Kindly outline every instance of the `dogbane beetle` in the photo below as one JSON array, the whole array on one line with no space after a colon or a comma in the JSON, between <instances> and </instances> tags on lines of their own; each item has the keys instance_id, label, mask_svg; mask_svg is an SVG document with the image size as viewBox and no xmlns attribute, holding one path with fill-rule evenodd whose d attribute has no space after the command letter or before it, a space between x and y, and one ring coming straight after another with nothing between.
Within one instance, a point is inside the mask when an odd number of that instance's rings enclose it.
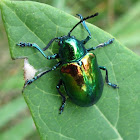
<instances>
[{"instance_id":1,"label":"dogbane beetle","mask_svg":"<svg viewBox=\"0 0 140 140\"><path fill-rule=\"evenodd\" d=\"M61 95L62 99L62 104L59 110L60 110L60 114L63 112L66 100L66 97L61 93L60 88L63 84L65 90L67 94L74 103L80 106L90 106L94 104L98 101L101 96L103 89L104 83L103 85L103 80L102 75L100 70L102 70L106 71L106 73L105 80L108 85L114 88L114 89L119 87L115 84L110 83L108 79L108 72L105 66L98 66L97 61L95 54L90 52L91 51L108 45L112 43L113 43L114 39L111 39L106 42L99 44L98 46L87 49L83 46L91 39L91 34L86 24L85 25L85 20L92 18L98 15L98 13L94 13L96 14L83 18L81 14L76 14L80 17L80 21L72 28L68 34L60 37L56 37L51 40L50 41L46 47L42 50L37 44L33 43L25 43L21 42L17 45L21 47L27 47L25 46L36 48L45 58L49 60L52 59L59 59L60 61L54 66L50 69L38 74L38 75L29 80L26 80L25 85L24 83L24 88L47 73L60 67L60 78L61 78L57 86L56 87L59 94ZM81 23L88 33L88 35L85 39L81 41L77 39L73 36L71 36L71 32ZM44 52L42 52L46 50L49 48L53 41L57 41L59 46L60 46L59 51L58 53L51 56L46 56Z\"/></svg>"}]
</instances>

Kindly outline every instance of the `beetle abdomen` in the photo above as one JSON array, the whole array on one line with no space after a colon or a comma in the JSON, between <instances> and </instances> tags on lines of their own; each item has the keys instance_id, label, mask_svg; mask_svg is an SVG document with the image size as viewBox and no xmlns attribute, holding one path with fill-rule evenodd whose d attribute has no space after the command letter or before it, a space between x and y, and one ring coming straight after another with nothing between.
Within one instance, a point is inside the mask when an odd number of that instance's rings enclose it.
<instances>
[{"instance_id":1,"label":"beetle abdomen","mask_svg":"<svg viewBox=\"0 0 140 140\"><path fill-rule=\"evenodd\" d=\"M88 53L80 60L82 63L82 65L80 65L76 62L71 63L63 64L60 71L61 72L61 76L66 92L71 99L74 103L80 106L89 106L97 102L100 97L102 93L103 87L103 81L101 73L99 68L97 64L96 56L92 53Z\"/></svg>"}]
</instances>

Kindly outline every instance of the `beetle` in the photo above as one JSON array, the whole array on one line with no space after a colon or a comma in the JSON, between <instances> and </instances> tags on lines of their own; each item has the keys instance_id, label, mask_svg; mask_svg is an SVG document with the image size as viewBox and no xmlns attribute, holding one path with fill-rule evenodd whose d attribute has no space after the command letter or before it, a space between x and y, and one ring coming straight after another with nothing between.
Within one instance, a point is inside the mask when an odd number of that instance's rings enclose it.
<instances>
[{"instance_id":1,"label":"beetle","mask_svg":"<svg viewBox=\"0 0 140 140\"><path fill-rule=\"evenodd\" d=\"M51 40L50 41L46 47L42 50L37 44L33 43L25 43L21 42L16 45L22 47L27 47L25 46L36 48L45 58L49 60L54 59L59 59L60 61L54 66L50 69L38 74L38 75L29 80L27 80L26 79L23 90L27 85L31 85L30 84L44 75L49 72L55 70L59 67L60 67L60 76L61 78L56 88L59 94L61 95L62 99L62 104L60 107L60 114L63 112L66 101L66 97L61 93L60 88L63 84L65 90L67 94L74 103L80 106L90 106L94 104L98 101L101 96L103 89L104 84L103 81L102 75L100 70L102 70L106 71L106 73L105 80L107 84L115 89L119 87L115 84L110 83L108 77L108 70L103 66L98 66L96 56L94 53L89 52L98 48L104 47L112 43L113 43L114 39L110 39L106 42L99 44L98 46L87 49L83 46L91 39L91 34L85 22L86 19L92 18L98 15L98 13L94 13L96 14L83 18L81 14L76 14L80 17L80 21L72 28L68 34L60 37L56 37ZM80 41L73 36L71 36L71 32L81 23L88 33L88 35L85 39ZM42 52L46 50L49 48L53 41L57 41L59 46L60 46L59 51L58 53L51 56L46 56L44 52Z\"/></svg>"}]
</instances>

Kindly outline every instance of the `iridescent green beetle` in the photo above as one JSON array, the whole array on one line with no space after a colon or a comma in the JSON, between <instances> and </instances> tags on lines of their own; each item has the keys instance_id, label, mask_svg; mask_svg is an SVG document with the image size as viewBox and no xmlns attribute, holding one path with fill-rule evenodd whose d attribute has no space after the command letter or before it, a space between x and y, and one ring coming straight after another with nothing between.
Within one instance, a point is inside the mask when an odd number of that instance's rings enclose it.
<instances>
[{"instance_id":1,"label":"iridescent green beetle","mask_svg":"<svg viewBox=\"0 0 140 140\"><path fill-rule=\"evenodd\" d=\"M60 110L60 115L64 109L66 98L61 92L60 90L60 86L63 85L67 94L74 103L80 106L90 106L97 102L99 99L102 93L103 89L103 80L100 69L105 70L106 72L106 78L105 76L106 83L114 88L118 88L119 87L115 84L110 83L108 79L108 72L106 68L102 66L98 66L95 54L93 53L89 53L89 51L94 50L97 48L103 47L108 45L112 43L114 39L110 39L110 40L104 43L99 44L98 46L87 49L83 46L91 39L91 34L88 28L85 23L85 20L94 17L98 15L98 13L94 13L96 14L83 18L79 13L78 16L79 16L81 20L74 26L68 34L67 36L64 36L53 38L48 44L42 51L37 44L33 43L34 44L28 43L23 43L21 42L17 45L21 47L25 47L26 46L35 48L47 59L55 59L59 58L60 60L54 67L49 70L47 70L39 74L32 79L25 82L24 88L45 74L60 67L60 72L61 78L57 86L56 87L58 91L62 98L62 104L59 110ZM88 34L87 38L81 41L77 40L75 37L70 35L73 30L78 24L82 23L84 27L87 31L89 35ZM43 51L44 51L49 48L49 47L52 43L55 39L57 41L59 46L60 46L59 53L51 56L46 56Z\"/></svg>"}]
</instances>

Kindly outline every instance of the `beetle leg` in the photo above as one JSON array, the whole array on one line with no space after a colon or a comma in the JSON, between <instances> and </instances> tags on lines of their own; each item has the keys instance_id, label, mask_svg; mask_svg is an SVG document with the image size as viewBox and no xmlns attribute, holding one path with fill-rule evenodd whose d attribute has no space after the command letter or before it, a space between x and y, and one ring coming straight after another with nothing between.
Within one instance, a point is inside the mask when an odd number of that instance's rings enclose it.
<instances>
[{"instance_id":1,"label":"beetle leg","mask_svg":"<svg viewBox=\"0 0 140 140\"><path fill-rule=\"evenodd\" d=\"M30 80L27 80L24 85L23 89L24 91L24 88L28 85L29 85L33 82L41 77L47 73L58 68L61 64L61 62L58 63L49 70L47 70L38 74L38 75L34 77Z\"/></svg>"},{"instance_id":2,"label":"beetle leg","mask_svg":"<svg viewBox=\"0 0 140 140\"><path fill-rule=\"evenodd\" d=\"M99 44L98 46L87 49L87 51L95 50L95 49L107 46L108 45L113 43L114 39L113 37L112 39L111 39L106 42Z\"/></svg>"},{"instance_id":3,"label":"beetle leg","mask_svg":"<svg viewBox=\"0 0 140 140\"><path fill-rule=\"evenodd\" d=\"M105 77L106 83L110 86L114 88L120 88L115 84L113 84L109 82L108 77L108 72L106 68L107 67L101 66L99 66L99 68L106 71L106 76Z\"/></svg>"},{"instance_id":4,"label":"beetle leg","mask_svg":"<svg viewBox=\"0 0 140 140\"><path fill-rule=\"evenodd\" d=\"M55 55L47 56L47 59L51 60L49 59L55 59L59 58L59 54L53 54Z\"/></svg>"},{"instance_id":5,"label":"beetle leg","mask_svg":"<svg viewBox=\"0 0 140 140\"><path fill-rule=\"evenodd\" d=\"M56 37L51 40L50 41L44 49L43 47L43 51L47 50L53 42L54 40L58 41L56 40L61 38L60 37Z\"/></svg>"},{"instance_id":6,"label":"beetle leg","mask_svg":"<svg viewBox=\"0 0 140 140\"><path fill-rule=\"evenodd\" d=\"M87 38L81 41L84 45L85 44L91 39L91 36L87 36Z\"/></svg>"},{"instance_id":7,"label":"beetle leg","mask_svg":"<svg viewBox=\"0 0 140 140\"><path fill-rule=\"evenodd\" d=\"M15 45L22 47L27 47L25 46L30 47L32 47L37 49L45 58L51 60L49 59L54 59L59 58L59 55L57 54L55 54L51 56L46 56L44 52L42 50L37 44L33 43L34 44L30 43L26 43L20 42L20 43Z\"/></svg>"},{"instance_id":8,"label":"beetle leg","mask_svg":"<svg viewBox=\"0 0 140 140\"><path fill-rule=\"evenodd\" d=\"M82 23L84 27L87 31L89 34L90 37L91 35L91 34L86 24L85 25L85 21L82 21ZM81 20L83 20L83 16L81 14L77 14L77 16L79 16Z\"/></svg>"},{"instance_id":9,"label":"beetle leg","mask_svg":"<svg viewBox=\"0 0 140 140\"><path fill-rule=\"evenodd\" d=\"M60 111L59 115L60 114L63 112L66 100L66 97L61 93L59 89L60 89L60 88L63 83L61 79L56 87L59 94L61 95L62 99L62 104L59 110L60 110Z\"/></svg>"},{"instance_id":10,"label":"beetle leg","mask_svg":"<svg viewBox=\"0 0 140 140\"><path fill-rule=\"evenodd\" d=\"M82 40L82 43L85 44L91 39L91 34L85 22L86 21L82 21L82 23L82 24L89 34L86 39ZM77 14L77 16L79 16L81 20L84 20L83 19L83 18L81 14Z\"/></svg>"}]
</instances>

